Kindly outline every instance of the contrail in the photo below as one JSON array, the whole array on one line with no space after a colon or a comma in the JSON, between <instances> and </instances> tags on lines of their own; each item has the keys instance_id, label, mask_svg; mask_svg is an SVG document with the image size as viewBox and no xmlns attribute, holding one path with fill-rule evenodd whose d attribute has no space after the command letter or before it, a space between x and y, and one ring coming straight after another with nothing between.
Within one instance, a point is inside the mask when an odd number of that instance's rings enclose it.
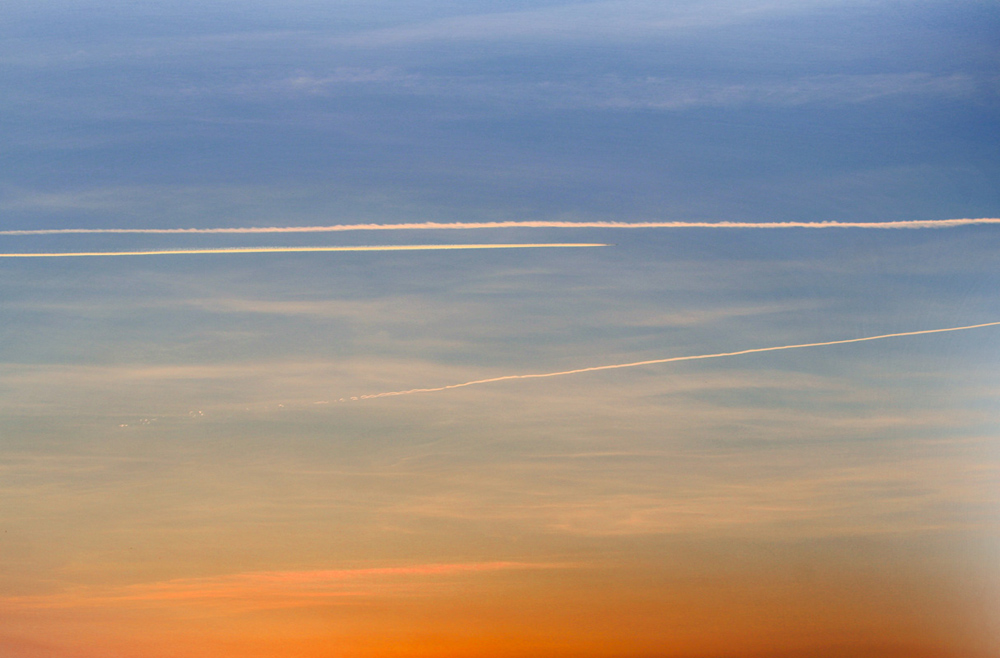
<instances>
[{"instance_id":1,"label":"contrail","mask_svg":"<svg viewBox=\"0 0 1000 658\"><path fill-rule=\"evenodd\" d=\"M732 352L675 357L609 365L596 366L556 372L502 376L431 388L422 388L363 395L350 399L357 400L442 391L509 380L546 378L590 372L626 368L674 362L727 357L755 353L834 345L878 340L890 338L959 331L1000 325L1000 321L973 325L878 335L859 338L749 349Z\"/></svg>"},{"instance_id":2,"label":"contrail","mask_svg":"<svg viewBox=\"0 0 1000 658\"><path fill-rule=\"evenodd\" d=\"M488 249L557 248L577 248L610 246L603 243L524 243L522 244L451 244L340 246L276 247L198 249L133 251L91 252L8 253L0 253L0 258L32 258L77 257L133 256L208 254L245 254L268 253L389 251L467 250Z\"/></svg>"},{"instance_id":3,"label":"contrail","mask_svg":"<svg viewBox=\"0 0 1000 658\"><path fill-rule=\"evenodd\" d=\"M551 221L441 222L399 223L398 224L366 223L317 226L214 228L80 228L1 230L0 235L16 236L70 234L248 234L303 233L394 230L457 230L523 228L599 228L622 229L662 228L784 229L789 228L823 229L838 228L879 229L906 229L945 228L981 224L1000 224L1000 218L963 218L964 219L886 221L878 222L848 222L834 221L802 222L670 221L623 222L619 221Z\"/></svg>"}]
</instances>

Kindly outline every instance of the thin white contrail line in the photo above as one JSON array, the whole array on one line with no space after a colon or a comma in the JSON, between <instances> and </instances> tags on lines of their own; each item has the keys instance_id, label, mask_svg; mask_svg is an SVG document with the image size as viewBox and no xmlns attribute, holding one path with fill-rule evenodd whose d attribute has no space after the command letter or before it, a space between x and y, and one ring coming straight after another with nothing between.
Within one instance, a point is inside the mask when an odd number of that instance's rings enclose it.
<instances>
[{"instance_id":1,"label":"thin white contrail line","mask_svg":"<svg viewBox=\"0 0 1000 658\"><path fill-rule=\"evenodd\" d=\"M366 223L319 226L209 228L77 228L1 230L0 235L15 236L69 234L253 234L399 230L457 230L523 228L599 228L622 229L662 228L784 229L789 228L823 229L838 228L879 229L906 229L943 228L981 224L1000 224L1000 218L966 218L962 219L885 221L877 222L847 222L835 221L801 222L673 221L622 222L618 221L551 221L441 222L399 223L390 224Z\"/></svg>"},{"instance_id":2,"label":"thin white contrail line","mask_svg":"<svg viewBox=\"0 0 1000 658\"><path fill-rule=\"evenodd\" d=\"M270 253L325 252L399 251L415 251L543 248L577 248L610 246L602 243L525 243L523 244L467 244L423 245L389 245L343 246L274 247L234 248L168 250L93 252L8 253L0 253L0 258L33 258L78 257L131 256L204 254L247 254Z\"/></svg>"},{"instance_id":3,"label":"thin white contrail line","mask_svg":"<svg viewBox=\"0 0 1000 658\"><path fill-rule=\"evenodd\" d=\"M871 341L890 338L959 331L1000 325L1000 321L973 325L906 332L831 341L748 349L732 352L674 357L618 364L596 366L556 372L502 376L431 388L422 388L363 395L352 398L357 400L442 391L509 380L546 378L590 372L634 367L674 362L729 357L747 354Z\"/></svg>"}]
</instances>

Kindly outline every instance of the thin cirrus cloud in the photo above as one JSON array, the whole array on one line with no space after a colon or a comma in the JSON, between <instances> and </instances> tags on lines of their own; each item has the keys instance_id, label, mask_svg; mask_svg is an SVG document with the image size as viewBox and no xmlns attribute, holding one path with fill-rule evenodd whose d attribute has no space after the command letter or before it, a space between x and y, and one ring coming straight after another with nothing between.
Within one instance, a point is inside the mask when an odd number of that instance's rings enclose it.
<instances>
[{"instance_id":1,"label":"thin cirrus cloud","mask_svg":"<svg viewBox=\"0 0 1000 658\"><path fill-rule=\"evenodd\" d=\"M84 588L60 593L0 598L0 606L16 609L52 609L84 607L131 606L137 604L223 604L230 608L234 603L253 609L261 609L335 603L344 599L414 592L438 584L441 580L499 571L572 568L574 564L495 561L468 563L441 563L394 567L297 571L266 571L193 578L185 578L108 588Z\"/></svg>"},{"instance_id":2,"label":"thin cirrus cloud","mask_svg":"<svg viewBox=\"0 0 1000 658\"><path fill-rule=\"evenodd\" d=\"M561 41L588 40L632 41L663 36L668 33L697 28L712 28L764 18L800 13L832 4L839 4L839 0L815 0L808 2L771 2L716 0L709 2L649 2L645 0L615 0L603 2L573 2L556 6L507 11L470 12L463 15L446 16L389 27L365 30L331 39L330 43L344 47L363 48L394 46L409 46L430 43L474 41L479 42L494 42L508 40L541 39Z\"/></svg>"},{"instance_id":3,"label":"thin cirrus cloud","mask_svg":"<svg viewBox=\"0 0 1000 658\"><path fill-rule=\"evenodd\" d=\"M696 221L653 221L633 222L611 221L568 221L546 220L477 222L423 222L390 224L380 223L343 224L322 226L223 227L205 228L73 228L51 229L13 229L0 231L0 235L17 236L75 234L247 234L302 233L391 230L463 230L517 228L597 228L622 229L667 228L766 229L804 228L810 229L852 228L861 229L937 229L973 225L987 225L1000 224L1000 218L957 218L940 220L908 220L864 222L824 221L812 222L790 221L786 222ZM500 248L502 245L432 245L419 245L408 248ZM401 250L408 246L389 247L313 248L317 250ZM520 247L535 246L596 246L592 245L546 245L515 245ZM311 248L280 248L290 250L306 250ZM212 250L217 253L225 250Z\"/></svg>"},{"instance_id":4,"label":"thin cirrus cloud","mask_svg":"<svg viewBox=\"0 0 1000 658\"><path fill-rule=\"evenodd\" d=\"M759 533L762 527L786 536L823 537L923 531L977 521L969 517L960 522L933 504L935 500L989 505L993 481L990 476L961 458L922 446L913 446L914 454L900 455L889 464L885 459L868 454L873 463L851 458L825 462L810 457L779 476L757 458L743 463L738 475L724 464L733 455L719 456L714 464L705 463L698 476L672 470L669 461L684 457L649 455L643 457L657 472L632 470L628 486L619 479L613 463L599 458L588 469L559 468L552 479L562 484L545 490L544 500L529 496L520 499L496 498L477 490L417 497L392 510L402 518L430 518L531 524L569 535L617 536L724 531L734 535ZM537 490L538 485L523 481L524 490ZM566 483L573 483L573 496L567 493ZM673 484L663 489L664 476Z\"/></svg>"},{"instance_id":5,"label":"thin cirrus cloud","mask_svg":"<svg viewBox=\"0 0 1000 658\"><path fill-rule=\"evenodd\" d=\"M633 109L674 110L694 107L767 106L795 106L819 103L836 105L867 102L895 96L949 97L966 96L997 86L995 80L963 74L937 75L919 71L894 74L834 74L799 77L780 81L709 82L678 77L655 77L629 78L616 75L607 75L585 81L538 80L530 81L503 81L434 76L394 69L383 68L366 70L338 69L326 75L299 74L279 81L256 85L243 83L230 91L241 95L262 94L331 95L342 91L345 86L377 85L380 90L415 96L442 96L475 100L489 99L491 103L509 103L511 107L520 107ZM203 94L219 94L218 88L205 88Z\"/></svg>"},{"instance_id":6,"label":"thin cirrus cloud","mask_svg":"<svg viewBox=\"0 0 1000 658\"><path fill-rule=\"evenodd\" d=\"M862 342L901 337L961 331L1000 325L1000 321L972 325L887 334L849 339L747 349L731 352L673 357L618 364L595 366L557 372L509 375L429 388L419 388L362 395L348 398L353 401L422 393L439 392L448 390L504 381L555 377L582 373L685 361L730 357L748 354Z\"/></svg>"}]
</instances>

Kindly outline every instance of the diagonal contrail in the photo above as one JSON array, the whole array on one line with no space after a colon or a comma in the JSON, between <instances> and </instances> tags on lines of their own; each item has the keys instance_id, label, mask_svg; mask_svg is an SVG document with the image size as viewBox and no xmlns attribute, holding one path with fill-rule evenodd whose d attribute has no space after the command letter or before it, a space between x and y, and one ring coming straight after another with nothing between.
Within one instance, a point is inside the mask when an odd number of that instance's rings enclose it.
<instances>
[{"instance_id":1,"label":"diagonal contrail","mask_svg":"<svg viewBox=\"0 0 1000 658\"><path fill-rule=\"evenodd\" d=\"M199 249L134 251L90 252L7 253L0 253L0 258L33 258L78 257L136 256L165 255L220 254L296 253L305 252L356 252L379 251L425 251L448 250L505 249L540 248L577 248L610 246L602 243L517 243L513 244L452 244L341 246L277 247Z\"/></svg>"},{"instance_id":2,"label":"diagonal contrail","mask_svg":"<svg viewBox=\"0 0 1000 658\"><path fill-rule=\"evenodd\" d=\"M847 222L835 221L801 222L680 221L621 222L617 221L547 221L445 222L385 223L366 223L319 226L213 228L106 228L20 229L0 231L0 235L19 236L32 235L79 234L247 234L302 233L392 230L457 230L523 228L599 228L622 229L660 228L786 229L791 228L825 229L834 228L883 229L907 229L948 228L967 225L1000 224L1000 218L964 218L937 220L912 220L869 222Z\"/></svg>"},{"instance_id":3,"label":"diagonal contrail","mask_svg":"<svg viewBox=\"0 0 1000 658\"><path fill-rule=\"evenodd\" d=\"M748 349L732 352L673 357L618 364L596 366L556 372L516 375L510 375L430 388L422 388L363 395L352 398L357 400L442 391L509 380L546 378L590 372L634 367L675 362L728 357L747 354L871 341L890 338L960 331L1000 325L1000 321L973 325L887 334L857 338L820 342Z\"/></svg>"}]
</instances>

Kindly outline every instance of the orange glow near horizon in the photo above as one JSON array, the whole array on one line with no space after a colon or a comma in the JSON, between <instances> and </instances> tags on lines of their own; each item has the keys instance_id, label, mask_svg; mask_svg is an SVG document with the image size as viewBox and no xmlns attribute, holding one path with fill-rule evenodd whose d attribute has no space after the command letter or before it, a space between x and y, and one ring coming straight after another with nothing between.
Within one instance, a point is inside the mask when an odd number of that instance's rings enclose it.
<instances>
[{"instance_id":1,"label":"orange glow near horizon","mask_svg":"<svg viewBox=\"0 0 1000 658\"><path fill-rule=\"evenodd\" d=\"M0 646L23 658L51 655L62 647L86 657L112 654L130 658L184 656L228 658L285 655L318 658L347 655L377 658L580 656L746 657L779 656L949 658L989 656L975 650L974 638L952 638L946 628L970 610L959 593L896 575L842 571L844 564L831 564L827 572L793 580L774 557L737 557L743 548L729 556L741 565L712 564L720 558L687 557L675 568L651 577L648 564L630 568L598 568L593 565L502 562L438 564L331 570L260 572L173 580L114 588L82 588L45 595L6 598L0 602L2 614L48 639L34 648L14 637L0 637ZM713 567L722 573L735 569L742 574L734 579L703 572ZM954 649L964 641L965 653Z\"/></svg>"}]
</instances>

